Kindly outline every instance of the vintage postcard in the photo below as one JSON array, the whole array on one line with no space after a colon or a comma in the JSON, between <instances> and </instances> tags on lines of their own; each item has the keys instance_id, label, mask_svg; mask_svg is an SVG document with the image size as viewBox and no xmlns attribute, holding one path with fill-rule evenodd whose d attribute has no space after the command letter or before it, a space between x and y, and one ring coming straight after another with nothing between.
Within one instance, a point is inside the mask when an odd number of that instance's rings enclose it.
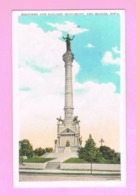
<instances>
[{"instance_id":1,"label":"vintage postcard","mask_svg":"<svg viewBox=\"0 0 136 195\"><path fill-rule=\"evenodd\" d=\"M14 142L14 183L16 187L96 187L125 186L126 176L126 119L125 96L126 92L125 75L125 10L69 10L47 11L42 10L40 11L12 11L12 18L13 72L13 120Z\"/></svg>"}]
</instances>

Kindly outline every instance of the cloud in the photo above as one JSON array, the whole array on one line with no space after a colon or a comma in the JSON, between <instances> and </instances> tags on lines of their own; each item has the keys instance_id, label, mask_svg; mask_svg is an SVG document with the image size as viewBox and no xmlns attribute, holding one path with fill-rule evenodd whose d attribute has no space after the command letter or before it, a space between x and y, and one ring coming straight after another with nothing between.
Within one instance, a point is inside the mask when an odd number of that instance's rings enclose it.
<instances>
[{"instance_id":1,"label":"cloud","mask_svg":"<svg viewBox=\"0 0 136 195\"><path fill-rule=\"evenodd\" d=\"M114 53L119 54L120 54L120 51L117 46L115 47L112 48L112 49Z\"/></svg>"},{"instance_id":2,"label":"cloud","mask_svg":"<svg viewBox=\"0 0 136 195\"><path fill-rule=\"evenodd\" d=\"M105 65L120 65L120 58L119 57L115 58L113 57L113 53L110 51L106 51L102 59L102 63Z\"/></svg>"},{"instance_id":3,"label":"cloud","mask_svg":"<svg viewBox=\"0 0 136 195\"><path fill-rule=\"evenodd\" d=\"M21 38L19 41L19 88L24 90L19 90L20 109L19 107L20 129L20 139L26 138L30 140L34 147L42 147L53 146L54 140L57 136L57 123L56 118L60 116L64 117L64 78L65 72L62 56L65 51L65 43L60 40L61 33L57 30L45 32L35 24L24 25L20 23L19 28L20 28L19 35ZM87 138L90 133L99 145L99 139L103 138L106 144L118 150L119 150L119 115L120 95L115 93L116 89L115 85L111 83L104 84L100 84L89 81L82 83L76 80L76 76L80 70L78 63L74 59L73 66L73 77L74 99L74 114L79 116L81 123L81 133L84 142ZM32 66L45 68L46 71L39 71Z\"/></svg>"},{"instance_id":4,"label":"cloud","mask_svg":"<svg viewBox=\"0 0 136 195\"><path fill-rule=\"evenodd\" d=\"M89 43L85 46L88 48L93 48L94 46L90 43Z\"/></svg>"},{"instance_id":5,"label":"cloud","mask_svg":"<svg viewBox=\"0 0 136 195\"><path fill-rule=\"evenodd\" d=\"M56 118L60 116L63 118L64 116L64 73L62 70L62 75L60 78L57 73L48 75L41 83L41 77L35 78L35 74L33 70L29 72L29 74L35 88L33 86L33 91L29 92L20 92L20 111L21 123L20 127L21 133L21 138L28 137L33 143L34 147L42 146L43 147L49 146L53 146L53 142L57 135L57 123ZM112 83L104 84L97 84L93 82L89 82L81 83L75 81L73 84L74 90L74 115L78 115L81 122L80 126L81 130L81 134L84 142L87 139L90 132L98 145L101 136L105 140L105 144L106 144L119 151L119 115L120 99L120 95L115 93L116 87ZM42 138L38 135L41 134ZM114 145L116 140L116 146ZM24 74L22 76L26 77ZM78 91L80 93L75 93ZM111 138L111 133L113 135Z\"/></svg>"},{"instance_id":6,"label":"cloud","mask_svg":"<svg viewBox=\"0 0 136 195\"><path fill-rule=\"evenodd\" d=\"M69 21L65 21L63 24L57 23L55 23L47 22L48 25L53 27L57 29L57 30L62 32L66 32L70 34L74 34L73 35L82 33L88 31L88 29L84 28L82 28L73 22Z\"/></svg>"},{"instance_id":7,"label":"cloud","mask_svg":"<svg viewBox=\"0 0 136 195\"><path fill-rule=\"evenodd\" d=\"M121 71L116 71L118 72L115 72L119 77L121 73L119 72Z\"/></svg>"},{"instance_id":8,"label":"cloud","mask_svg":"<svg viewBox=\"0 0 136 195\"><path fill-rule=\"evenodd\" d=\"M57 65L61 63L62 54L65 50L65 43L58 39L62 36L61 32L57 31L53 31L51 32L49 31L45 33L44 32L39 26L33 23L32 23L28 25L25 25L19 24L19 38L20 36L19 43L19 50L20 66L29 66L34 67L36 66L40 68L44 68L50 70L51 68L55 68ZM58 55L56 51L59 51L60 57L59 55L58 59L56 55ZM57 46L60 45L60 47ZM55 58L55 62L54 60Z\"/></svg>"}]
</instances>

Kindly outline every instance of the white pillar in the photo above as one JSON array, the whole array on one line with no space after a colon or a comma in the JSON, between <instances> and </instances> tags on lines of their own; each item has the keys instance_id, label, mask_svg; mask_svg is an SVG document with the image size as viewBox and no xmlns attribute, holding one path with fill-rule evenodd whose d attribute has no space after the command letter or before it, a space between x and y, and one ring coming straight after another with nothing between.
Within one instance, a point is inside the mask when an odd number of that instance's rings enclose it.
<instances>
[{"instance_id":1,"label":"white pillar","mask_svg":"<svg viewBox=\"0 0 136 195\"><path fill-rule=\"evenodd\" d=\"M74 58L72 53L70 52L72 51L68 51L63 55L63 59L65 63L65 108L64 106L65 114L65 120L66 124L71 122L73 119L73 93L72 78L72 63Z\"/></svg>"}]
</instances>

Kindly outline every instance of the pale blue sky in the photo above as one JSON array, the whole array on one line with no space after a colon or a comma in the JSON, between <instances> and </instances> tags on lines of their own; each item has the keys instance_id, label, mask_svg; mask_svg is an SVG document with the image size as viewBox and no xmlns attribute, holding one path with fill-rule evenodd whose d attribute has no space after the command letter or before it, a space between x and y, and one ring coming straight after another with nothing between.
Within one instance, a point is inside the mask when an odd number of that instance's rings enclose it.
<instances>
[{"instance_id":1,"label":"pale blue sky","mask_svg":"<svg viewBox=\"0 0 136 195\"><path fill-rule=\"evenodd\" d=\"M64 25L67 21L74 23L78 27L82 29L86 29L86 31L82 33L76 34L74 39L72 42L72 50L74 54L76 60L80 66L80 71L76 77L77 81L81 82L92 81L98 83L106 83L113 82L116 87L116 92L120 92L120 75L118 74L120 70L120 65L116 63L116 60L112 60L120 58L120 15L81 15L83 16L77 15L73 16L67 15L60 16L54 15L56 16L52 16L42 15L44 16L37 15L33 16L32 15L28 16L19 16L19 23L25 24L36 23L42 30L47 32L56 30L56 26L50 25L48 24L55 24ZM107 63L103 63L102 60L107 51L112 55L112 59L107 61ZM36 64L32 64L33 68L38 71L44 72L48 71L46 69L36 66ZM67 32L62 30L64 36L66 36ZM114 50L118 50L115 53Z\"/></svg>"}]
</instances>

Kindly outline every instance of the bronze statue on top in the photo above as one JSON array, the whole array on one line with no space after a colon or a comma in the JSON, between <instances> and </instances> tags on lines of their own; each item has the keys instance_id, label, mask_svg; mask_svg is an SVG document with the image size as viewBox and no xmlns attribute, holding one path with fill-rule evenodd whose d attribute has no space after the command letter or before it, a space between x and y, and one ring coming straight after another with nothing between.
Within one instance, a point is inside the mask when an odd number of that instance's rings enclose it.
<instances>
[{"instance_id":1,"label":"bronze statue on top","mask_svg":"<svg viewBox=\"0 0 136 195\"><path fill-rule=\"evenodd\" d=\"M67 47L67 51L71 51L70 43L74 38L75 37L74 35L71 39L68 33L67 36L68 37L63 37L63 38L66 42Z\"/></svg>"}]
</instances>

